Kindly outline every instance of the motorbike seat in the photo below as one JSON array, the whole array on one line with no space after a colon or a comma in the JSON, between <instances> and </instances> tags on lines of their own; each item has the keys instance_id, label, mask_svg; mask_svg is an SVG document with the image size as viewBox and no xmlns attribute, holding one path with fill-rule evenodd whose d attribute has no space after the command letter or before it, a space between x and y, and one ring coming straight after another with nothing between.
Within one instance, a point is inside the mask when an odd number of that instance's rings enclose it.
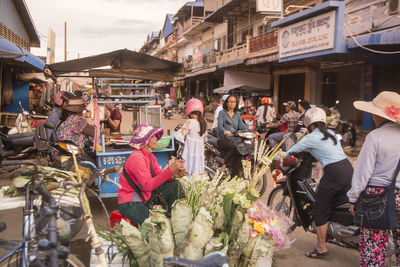
<instances>
[{"instance_id":1,"label":"motorbike seat","mask_svg":"<svg viewBox=\"0 0 400 267\"><path fill-rule=\"evenodd\" d=\"M175 257L165 258L164 260L164 264L172 265L177 266L194 266L203 267L201 266L207 267L205 266L212 267L217 267L228 266L227 260L226 256L223 253L217 252L210 254L201 259L197 260L191 260Z\"/></svg>"},{"instance_id":2,"label":"motorbike seat","mask_svg":"<svg viewBox=\"0 0 400 267\"><path fill-rule=\"evenodd\" d=\"M209 131L209 134L215 137L217 137L218 133L218 128L216 127L214 128Z\"/></svg>"},{"instance_id":3,"label":"motorbike seat","mask_svg":"<svg viewBox=\"0 0 400 267\"><path fill-rule=\"evenodd\" d=\"M1 138L2 143L7 147L12 146L20 147L23 146L33 146L34 142L34 137L35 133L34 132L30 132L28 133L15 134L3 136Z\"/></svg>"},{"instance_id":4,"label":"motorbike seat","mask_svg":"<svg viewBox=\"0 0 400 267\"><path fill-rule=\"evenodd\" d=\"M207 141L208 143L212 145L216 148L218 149L218 144L217 146L218 139L216 137L212 136L208 136Z\"/></svg>"}]
</instances>

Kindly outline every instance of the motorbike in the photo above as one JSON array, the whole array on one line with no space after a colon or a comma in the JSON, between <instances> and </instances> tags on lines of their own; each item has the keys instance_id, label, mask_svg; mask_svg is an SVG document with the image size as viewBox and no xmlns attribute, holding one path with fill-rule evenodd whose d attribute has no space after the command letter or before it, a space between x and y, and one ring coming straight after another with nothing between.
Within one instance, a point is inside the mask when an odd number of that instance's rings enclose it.
<instances>
[{"instance_id":1,"label":"motorbike","mask_svg":"<svg viewBox=\"0 0 400 267\"><path fill-rule=\"evenodd\" d=\"M27 133L5 134L0 132L0 137L2 145L0 148L0 160L19 160L26 159L34 154L36 150L34 146L34 138L35 132L25 132Z\"/></svg>"},{"instance_id":2,"label":"motorbike","mask_svg":"<svg viewBox=\"0 0 400 267\"><path fill-rule=\"evenodd\" d=\"M167 107L169 108L165 108L164 111L164 117L168 119L171 119L172 117L172 107Z\"/></svg>"},{"instance_id":3,"label":"motorbike","mask_svg":"<svg viewBox=\"0 0 400 267\"><path fill-rule=\"evenodd\" d=\"M336 100L334 106L328 108L324 107L327 117L326 122L327 128L333 130L337 134L341 135L341 144L343 148L348 146L355 147L356 137L356 131L354 126L352 122L348 120L341 120L341 115L337 107L339 100Z\"/></svg>"},{"instance_id":4,"label":"motorbike","mask_svg":"<svg viewBox=\"0 0 400 267\"><path fill-rule=\"evenodd\" d=\"M277 182L277 186L272 190L268 198L268 205L275 210L282 213L291 218L295 223L290 230L292 231L297 227L303 227L304 231L309 231L316 234L316 228L313 222L313 208L315 204L316 194L318 187L316 180L318 172L316 161L309 152L303 152L294 154L294 160L280 162L280 168L284 176ZM327 242L346 247L359 249L360 231L359 227L353 224L353 218L349 210L349 203L345 200L336 200L331 218L328 223ZM393 238L390 238L387 254L388 256L394 254L394 245Z\"/></svg>"}]
</instances>

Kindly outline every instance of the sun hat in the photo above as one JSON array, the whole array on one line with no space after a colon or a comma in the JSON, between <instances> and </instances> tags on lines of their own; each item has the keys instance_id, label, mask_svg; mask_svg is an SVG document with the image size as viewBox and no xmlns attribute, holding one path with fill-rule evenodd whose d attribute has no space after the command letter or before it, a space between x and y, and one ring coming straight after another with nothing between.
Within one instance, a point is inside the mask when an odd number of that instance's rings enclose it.
<instances>
[{"instance_id":1,"label":"sun hat","mask_svg":"<svg viewBox=\"0 0 400 267\"><path fill-rule=\"evenodd\" d=\"M372 101L355 101L353 104L356 109L374 114L386 119L400 124L400 96L397 92L383 91L376 96Z\"/></svg>"},{"instance_id":2,"label":"sun hat","mask_svg":"<svg viewBox=\"0 0 400 267\"><path fill-rule=\"evenodd\" d=\"M291 109L295 109L296 107L296 103L293 101L289 101L282 104L285 106L289 106Z\"/></svg>"},{"instance_id":3,"label":"sun hat","mask_svg":"<svg viewBox=\"0 0 400 267\"><path fill-rule=\"evenodd\" d=\"M64 109L71 112L76 113L82 112L85 108L85 104L82 99L83 98L77 98L75 97L68 100L66 106L64 106Z\"/></svg>"},{"instance_id":4,"label":"sun hat","mask_svg":"<svg viewBox=\"0 0 400 267\"><path fill-rule=\"evenodd\" d=\"M158 129L146 124L140 124L135 130L133 134L133 136L129 144L132 147L136 149L141 149L145 146L146 146L150 139L154 136L159 140L162 138L164 131L163 129Z\"/></svg>"}]
</instances>

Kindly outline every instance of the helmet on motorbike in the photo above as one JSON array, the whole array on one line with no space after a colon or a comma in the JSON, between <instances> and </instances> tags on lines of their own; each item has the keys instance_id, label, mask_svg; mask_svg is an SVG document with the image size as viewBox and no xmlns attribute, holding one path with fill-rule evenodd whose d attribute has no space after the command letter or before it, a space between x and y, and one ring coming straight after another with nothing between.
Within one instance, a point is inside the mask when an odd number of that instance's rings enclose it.
<instances>
[{"instance_id":1,"label":"helmet on motorbike","mask_svg":"<svg viewBox=\"0 0 400 267\"><path fill-rule=\"evenodd\" d=\"M64 102L75 96L73 93L66 91L60 91L59 93L54 96L54 103L59 106L62 106Z\"/></svg>"},{"instance_id":2,"label":"helmet on motorbike","mask_svg":"<svg viewBox=\"0 0 400 267\"><path fill-rule=\"evenodd\" d=\"M203 106L202 102L198 99L193 98L187 102L186 107L185 113L188 117L193 111L199 111L203 116Z\"/></svg>"},{"instance_id":3,"label":"helmet on motorbike","mask_svg":"<svg viewBox=\"0 0 400 267\"><path fill-rule=\"evenodd\" d=\"M266 104L270 104L270 99L267 97L263 97L261 100L261 104L264 104L262 105Z\"/></svg>"},{"instance_id":4,"label":"helmet on motorbike","mask_svg":"<svg viewBox=\"0 0 400 267\"><path fill-rule=\"evenodd\" d=\"M317 122L321 122L326 123L326 114L324 110L320 108L316 107L313 107L306 111L306 112L304 116L304 125L307 127L313 123Z\"/></svg>"}]
</instances>

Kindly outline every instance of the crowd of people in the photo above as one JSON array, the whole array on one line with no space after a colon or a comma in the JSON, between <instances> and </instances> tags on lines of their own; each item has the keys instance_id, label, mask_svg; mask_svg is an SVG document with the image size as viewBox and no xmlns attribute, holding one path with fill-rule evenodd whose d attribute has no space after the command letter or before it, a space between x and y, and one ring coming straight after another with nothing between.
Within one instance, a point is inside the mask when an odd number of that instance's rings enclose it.
<instances>
[{"instance_id":1,"label":"crowd of people","mask_svg":"<svg viewBox=\"0 0 400 267\"><path fill-rule=\"evenodd\" d=\"M378 194L394 181L398 216L400 216L400 176L397 174L400 156L400 95L394 92L381 92L372 102L356 101L353 106L359 110L371 113L377 128L368 134L355 166L355 170L345 154L338 139L333 131L327 128L325 110L311 105L305 100L283 102L286 113L277 121L277 114L270 98L263 97L257 110L249 100L243 108L239 110L239 98L233 95L222 95L214 113L214 120L212 128L217 132L218 146L224 156L225 164L222 171L228 166L234 175L238 174L241 166L241 158L237 150L237 141L233 137L237 131L252 131L242 120L242 114L255 116L258 125L264 124L268 127L280 128L280 132L269 135L268 139L271 146L275 146L284 139L292 140L291 144L286 146L284 157L290 158L293 153L307 151L321 164L323 175L319 183L313 216L317 234L316 248L305 254L311 258L320 258L325 256L328 251L326 240L329 219L330 219L335 201L350 201L351 213L355 214L354 208L362 191L366 194ZM178 178L204 172L204 145L207 128L207 124L204 118L204 105L202 101L194 98L187 102L185 112L188 119L176 134L176 138L185 145L181 159L177 159L162 170L152 152L164 131L145 124L140 125L135 129L130 145L134 151L126 161L119 180L121 187L118 192L118 206L120 213L136 224L141 224L149 215L149 210L155 204L162 204L168 211L175 200L185 195ZM69 93L63 92L56 96L54 109L48 120L58 127L49 130L49 136L55 136L60 140L69 140L82 147L84 136L93 136L94 131L82 115L85 105L81 98ZM392 232L396 248L395 252L400 265L400 228L392 229L371 229L361 226L360 255L360 266L384 266L389 230ZM106 105L108 111L105 121L111 132L119 134L122 116L112 103ZM305 136L298 141L300 136Z\"/></svg>"}]
</instances>

